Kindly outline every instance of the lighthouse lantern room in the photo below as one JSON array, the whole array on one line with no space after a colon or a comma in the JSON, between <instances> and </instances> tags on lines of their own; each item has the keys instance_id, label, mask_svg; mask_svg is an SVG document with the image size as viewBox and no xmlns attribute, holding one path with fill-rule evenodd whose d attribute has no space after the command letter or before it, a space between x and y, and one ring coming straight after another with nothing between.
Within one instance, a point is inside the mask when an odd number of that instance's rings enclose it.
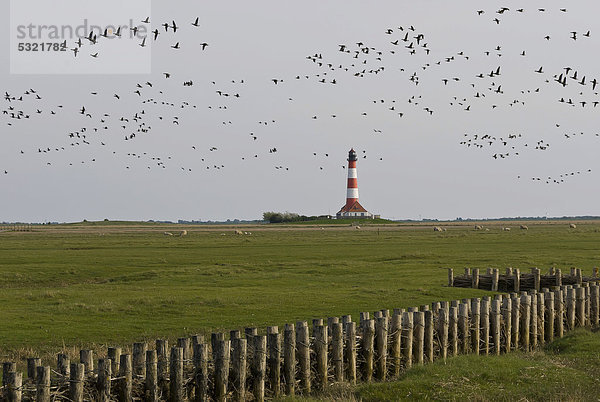
<instances>
[{"instance_id":1,"label":"lighthouse lantern room","mask_svg":"<svg viewBox=\"0 0 600 402\"><path fill-rule=\"evenodd\" d=\"M374 216L360 205L359 200L357 178L357 155L353 148L349 151L348 164L348 170L347 193L346 203L336 215L337 219L350 218L371 218Z\"/></svg>"}]
</instances>

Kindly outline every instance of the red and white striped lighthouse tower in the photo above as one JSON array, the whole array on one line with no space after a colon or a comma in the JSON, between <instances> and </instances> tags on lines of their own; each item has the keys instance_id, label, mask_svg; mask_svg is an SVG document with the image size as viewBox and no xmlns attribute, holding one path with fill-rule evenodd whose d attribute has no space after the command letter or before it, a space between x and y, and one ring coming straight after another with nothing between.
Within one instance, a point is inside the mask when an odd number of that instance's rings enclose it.
<instances>
[{"instance_id":1,"label":"red and white striped lighthouse tower","mask_svg":"<svg viewBox=\"0 0 600 402\"><path fill-rule=\"evenodd\" d=\"M348 164L348 169L347 192L346 203L337 214L337 218L356 217L371 217L372 215L359 204L359 197L357 179L357 155L353 148L349 151Z\"/></svg>"}]
</instances>

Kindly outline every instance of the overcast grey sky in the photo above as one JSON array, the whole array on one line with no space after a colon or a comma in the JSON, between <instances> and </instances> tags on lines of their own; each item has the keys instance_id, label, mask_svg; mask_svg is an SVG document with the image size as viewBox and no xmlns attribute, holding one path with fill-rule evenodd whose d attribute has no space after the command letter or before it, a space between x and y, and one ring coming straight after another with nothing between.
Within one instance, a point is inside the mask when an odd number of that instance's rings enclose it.
<instances>
[{"instance_id":1,"label":"overcast grey sky","mask_svg":"<svg viewBox=\"0 0 600 402\"><path fill-rule=\"evenodd\" d=\"M62 58L25 62L51 70L51 60L65 62L64 74L11 74L11 52L19 41L12 30L0 39L0 91L17 99L1 100L0 135L0 221L69 221L109 219L257 219L266 211L289 211L307 215L335 213L345 202L347 151L353 147L359 152L358 177L361 204L371 212L393 219L529 216L600 215L598 181L598 90L592 90L594 74L600 79L598 5L591 1L484 2L478 1L302 1L202 2L182 0L174 4L155 1L138 9L114 9L119 23L130 18L149 30L160 29L157 41L149 34L146 47L139 46L141 39L84 41L77 58L73 55L74 39ZM78 24L85 18L105 25L113 7L71 9L65 1L59 18L42 12L37 24ZM8 2L1 3L0 10L8 27L11 12ZM166 32L161 24L175 20L179 30ZM106 74L86 74L96 62ZM555 80L569 68L566 87ZM151 74L131 74L132 70L142 71L150 65ZM15 119L20 110L31 118ZM140 23L149 15L151 24ZM191 26L199 16L199 27Z\"/></svg>"}]
</instances>

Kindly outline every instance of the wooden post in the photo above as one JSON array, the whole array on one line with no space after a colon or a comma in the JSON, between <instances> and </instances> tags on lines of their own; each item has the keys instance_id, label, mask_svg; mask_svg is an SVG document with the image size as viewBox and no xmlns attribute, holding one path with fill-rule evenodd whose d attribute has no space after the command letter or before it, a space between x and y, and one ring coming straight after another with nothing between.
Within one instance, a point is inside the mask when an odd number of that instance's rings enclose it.
<instances>
[{"instance_id":1,"label":"wooden post","mask_svg":"<svg viewBox=\"0 0 600 402\"><path fill-rule=\"evenodd\" d=\"M434 357L434 311L430 310L426 311L424 316L425 320L424 335L424 345L425 361L429 363L433 363Z\"/></svg>"},{"instance_id":2,"label":"wooden post","mask_svg":"<svg viewBox=\"0 0 600 402\"><path fill-rule=\"evenodd\" d=\"M23 377L21 372L12 371L7 373L7 394L6 392L8 402L21 402L22 396L22 387Z\"/></svg>"},{"instance_id":3,"label":"wooden post","mask_svg":"<svg viewBox=\"0 0 600 402\"><path fill-rule=\"evenodd\" d=\"M85 371L84 372L84 377L90 376L93 374L94 368L93 351L91 350L80 350L80 362L85 365L84 366Z\"/></svg>"},{"instance_id":4,"label":"wooden post","mask_svg":"<svg viewBox=\"0 0 600 402\"><path fill-rule=\"evenodd\" d=\"M253 390L254 400L261 402L264 401L264 396L265 386L264 386L266 371L266 336L261 336L257 335L253 337L254 343L254 352L253 361L251 367L251 371L253 382Z\"/></svg>"},{"instance_id":5,"label":"wooden post","mask_svg":"<svg viewBox=\"0 0 600 402\"><path fill-rule=\"evenodd\" d=\"M413 348L415 362L419 365L424 365L424 350L425 316L425 312L414 312L414 343Z\"/></svg>"},{"instance_id":6,"label":"wooden post","mask_svg":"<svg viewBox=\"0 0 600 402\"><path fill-rule=\"evenodd\" d=\"M37 371L37 367L41 365L41 359L36 357L30 357L32 358L27 358L27 377L30 382L35 384L36 382Z\"/></svg>"},{"instance_id":7,"label":"wooden post","mask_svg":"<svg viewBox=\"0 0 600 402\"><path fill-rule=\"evenodd\" d=\"M554 292L554 303L555 315L554 332L558 338L562 338L564 334L564 322L565 310L564 295L563 291L559 289Z\"/></svg>"},{"instance_id":8,"label":"wooden post","mask_svg":"<svg viewBox=\"0 0 600 402\"><path fill-rule=\"evenodd\" d=\"M576 313L576 326L581 327L586 326L586 320L585 315L586 317L585 309L586 311L585 294L585 288L577 288L575 293L576 301L576 305L575 309Z\"/></svg>"},{"instance_id":9,"label":"wooden post","mask_svg":"<svg viewBox=\"0 0 600 402\"><path fill-rule=\"evenodd\" d=\"M484 297L481 302L480 308L480 320L481 346L481 352L486 355L490 354L489 353L490 327L490 301L489 297Z\"/></svg>"},{"instance_id":10,"label":"wooden post","mask_svg":"<svg viewBox=\"0 0 600 402\"><path fill-rule=\"evenodd\" d=\"M513 307L512 304L512 300L509 296L502 300L502 316L504 324L504 352L507 353L511 351L512 337L512 311Z\"/></svg>"},{"instance_id":11,"label":"wooden post","mask_svg":"<svg viewBox=\"0 0 600 402\"><path fill-rule=\"evenodd\" d=\"M157 339L156 342L157 362L158 384L160 390L162 394L166 397L169 393L169 349L168 340Z\"/></svg>"},{"instance_id":12,"label":"wooden post","mask_svg":"<svg viewBox=\"0 0 600 402\"><path fill-rule=\"evenodd\" d=\"M208 364L209 348L207 343L198 343L194 345L194 375L195 397L195 402L205 402L209 400L208 377Z\"/></svg>"},{"instance_id":13,"label":"wooden post","mask_svg":"<svg viewBox=\"0 0 600 402\"><path fill-rule=\"evenodd\" d=\"M247 341L248 340L237 337L232 340L232 375L233 401L245 401L246 388L246 363Z\"/></svg>"},{"instance_id":14,"label":"wooden post","mask_svg":"<svg viewBox=\"0 0 600 402\"><path fill-rule=\"evenodd\" d=\"M369 312L361 312L359 315L359 328L362 328L363 324L363 322L369 319Z\"/></svg>"},{"instance_id":15,"label":"wooden post","mask_svg":"<svg viewBox=\"0 0 600 402\"><path fill-rule=\"evenodd\" d=\"M296 369L296 336L294 324L286 324L284 331L284 371L283 375L285 383L285 393L288 395L295 395Z\"/></svg>"},{"instance_id":16,"label":"wooden post","mask_svg":"<svg viewBox=\"0 0 600 402\"><path fill-rule=\"evenodd\" d=\"M453 270L452 268L448 268L448 285L449 287L453 287L454 285L454 275Z\"/></svg>"},{"instance_id":17,"label":"wooden post","mask_svg":"<svg viewBox=\"0 0 600 402\"><path fill-rule=\"evenodd\" d=\"M513 293L512 297L512 332L511 336L512 344L512 349L517 350L519 345L521 316L520 311L520 300L519 296Z\"/></svg>"},{"instance_id":18,"label":"wooden post","mask_svg":"<svg viewBox=\"0 0 600 402\"><path fill-rule=\"evenodd\" d=\"M229 371L230 349L230 340L219 340L216 344L216 351L213 351L214 357L215 373L214 380L215 384L214 395L216 401L223 402L226 400ZM183 348L177 348L181 351L182 363L183 361ZM182 365L182 380L183 378L183 363ZM271 334L274 336L279 336L279 334Z\"/></svg>"},{"instance_id":19,"label":"wooden post","mask_svg":"<svg viewBox=\"0 0 600 402\"><path fill-rule=\"evenodd\" d=\"M470 349L475 355L479 355L481 335L480 330L480 319L481 300L478 298L472 298L471 301L471 310L470 331L471 345Z\"/></svg>"},{"instance_id":20,"label":"wooden post","mask_svg":"<svg viewBox=\"0 0 600 402\"><path fill-rule=\"evenodd\" d=\"M362 378L364 382L371 382L373 373L373 366L374 344L375 323L373 319L369 319L363 322L362 333L362 341L361 348L363 364L362 365Z\"/></svg>"},{"instance_id":21,"label":"wooden post","mask_svg":"<svg viewBox=\"0 0 600 402\"><path fill-rule=\"evenodd\" d=\"M389 342L390 342L390 356L391 374L393 378L397 378L400 374L401 366L401 352L402 314L398 309L395 309L391 319Z\"/></svg>"},{"instance_id":22,"label":"wooden post","mask_svg":"<svg viewBox=\"0 0 600 402\"><path fill-rule=\"evenodd\" d=\"M98 376L97 381L98 397L100 402L109 402L111 398L110 399L111 387L111 362L109 358L105 359L98 359Z\"/></svg>"},{"instance_id":23,"label":"wooden post","mask_svg":"<svg viewBox=\"0 0 600 402\"><path fill-rule=\"evenodd\" d=\"M50 366L45 367L43 366L39 366L35 368L37 372L36 379L36 402L50 402L51 375L51 371Z\"/></svg>"},{"instance_id":24,"label":"wooden post","mask_svg":"<svg viewBox=\"0 0 600 402\"><path fill-rule=\"evenodd\" d=\"M355 385L357 377L356 370L356 324L351 321L346 324L345 334L346 336L346 350L345 354L347 361L347 366L346 376L351 385Z\"/></svg>"},{"instance_id":25,"label":"wooden post","mask_svg":"<svg viewBox=\"0 0 600 402\"><path fill-rule=\"evenodd\" d=\"M600 319L599 313L600 311L600 288L598 284L593 284L590 288L590 319L592 327L598 327Z\"/></svg>"},{"instance_id":26,"label":"wooden post","mask_svg":"<svg viewBox=\"0 0 600 402\"><path fill-rule=\"evenodd\" d=\"M191 346L191 342L190 338L185 337L181 337L177 339L177 346L183 349L183 351L184 367L189 365L191 363L193 350L192 350ZM236 331L232 331L230 332L234 332Z\"/></svg>"},{"instance_id":27,"label":"wooden post","mask_svg":"<svg viewBox=\"0 0 600 402\"><path fill-rule=\"evenodd\" d=\"M555 293L553 292L546 292L544 295L544 304L545 308L544 323L544 338L546 342L550 343L553 341L554 337L555 310L555 305L554 301Z\"/></svg>"},{"instance_id":28,"label":"wooden post","mask_svg":"<svg viewBox=\"0 0 600 402\"><path fill-rule=\"evenodd\" d=\"M375 378L380 381L386 381L387 357L387 349L388 327L388 321L387 317L380 317L376 319L375 351Z\"/></svg>"},{"instance_id":29,"label":"wooden post","mask_svg":"<svg viewBox=\"0 0 600 402\"><path fill-rule=\"evenodd\" d=\"M333 333L333 324L338 323L339 323L339 317L328 317L327 322L327 323L329 338L331 338Z\"/></svg>"},{"instance_id":30,"label":"wooden post","mask_svg":"<svg viewBox=\"0 0 600 402\"><path fill-rule=\"evenodd\" d=\"M184 393L183 372L183 348L175 347L171 347L170 358L170 395L169 402L176 402L183 401L185 397Z\"/></svg>"},{"instance_id":31,"label":"wooden post","mask_svg":"<svg viewBox=\"0 0 600 402\"><path fill-rule=\"evenodd\" d=\"M566 312L567 310L567 329L572 331L575 327L576 318L575 320L576 297L575 295L576 291L571 286L567 290L567 297L566 301L567 307Z\"/></svg>"},{"instance_id":32,"label":"wooden post","mask_svg":"<svg viewBox=\"0 0 600 402\"><path fill-rule=\"evenodd\" d=\"M518 293L521 288L521 272L518 267L513 270L513 291L517 293Z\"/></svg>"},{"instance_id":33,"label":"wooden post","mask_svg":"<svg viewBox=\"0 0 600 402\"><path fill-rule=\"evenodd\" d=\"M546 293L549 289L543 289L543 293L539 293L536 295L537 299L537 313L538 325L537 323L538 331L538 344L542 347L545 343L545 337L546 329L545 331L546 326L545 322L546 322L544 315L546 314L546 305L543 299L546 297Z\"/></svg>"},{"instance_id":34,"label":"wooden post","mask_svg":"<svg viewBox=\"0 0 600 402\"><path fill-rule=\"evenodd\" d=\"M107 356L111 361L111 372L115 374L115 375L119 373L120 361L120 356L123 350L119 347L109 347L108 349Z\"/></svg>"},{"instance_id":35,"label":"wooden post","mask_svg":"<svg viewBox=\"0 0 600 402\"><path fill-rule=\"evenodd\" d=\"M449 336L448 334L449 342L450 356L457 356L458 352L458 307L453 306L449 308Z\"/></svg>"},{"instance_id":36,"label":"wooden post","mask_svg":"<svg viewBox=\"0 0 600 402\"><path fill-rule=\"evenodd\" d=\"M522 346L523 350L528 351L530 346L530 326L531 300L531 296L525 294L520 297L520 326L519 324L520 332L519 338L520 340L520 345Z\"/></svg>"},{"instance_id":37,"label":"wooden post","mask_svg":"<svg viewBox=\"0 0 600 402\"><path fill-rule=\"evenodd\" d=\"M402 326L401 341L402 353L405 367L409 369L412 365L413 345L413 332L414 328L413 321L413 312L404 312L402 316L402 320L401 324Z\"/></svg>"},{"instance_id":38,"label":"wooden post","mask_svg":"<svg viewBox=\"0 0 600 402\"><path fill-rule=\"evenodd\" d=\"M469 354L469 322L468 303L462 303L459 305L458 318L458 329L460 342L460 346L459 351L465 354Z\"/></svg>"},{"instance_id":39,"label":"wooden post","mask_svg":"<svg viewBox=\"0 0 600 402\"><path fill-rule=\"evenodd\" d=\"M270 327L271 329L267 335L267 348L268 352L267 361L267 376L269 380L270 389L274 397L279 397L281 386L280 380L281 354L281 334L278 333L278 327Z\"/></svg>"},{"instance_id":40,"label":"wooden post","mask_svg":"<svg viewBox=\"0 0 600 402\"><path fill-rule=\"evenodd\" d=\"M145 402L158 402L159 400L158 382L157 365L157 355L156 350L148 350L146 353L146 366L145 389Z\"/></svg>"},{"instance_id":41,"label":"wooden post","mask_svg":"<svg viewBox=\"0 0 600 402\"><path fill-rule=\"evenodd\" d=\"M561 269L557 268L556 270L555 277L555 286L559 286L558 287L562 286L562 273Z\"/></svg>"},{"instance_id":42,"label":"wooden post","mask_svg":"<svg viewBox=\"0 0 600 402\"><path fill-rule=\"evenodd\" d=\"M501 334L501 303L499 299L495 299L491 301L491 321L490 319L491 327L492 349L492 355L499 355L501 350L500 344Z\"/></svg>"},{"instance_id":43,"label":"wooden post","mask_svg":"<svg viewBox=\"0 0 600 402\"><path fill-rule=\"evenodd\" d=\"M338 323L332 323L331 329L332 331L331 337L332 341L332 362L334 377L334 381L338 382L342 382L344 378L343 342L343 331L341 323L337 322ZM387 325L386 327L386 333L387 331Z\"/></svg>"},{"instance_id":44,"label":"wooden post","mask_svg":"<svg viewBox=\"0 0 600 402\"><path fill-rule=\"evenodd\" d=\"M575 269L576 283L580 285L582 284L582 270L580 268L576 268L578 269Z\"/></svg>"},{"instance_id":45,"label":"wooden post","mask_svg":"<svg viewBox=\"0 0 600 402\"><path fill-rule=\"evenodd\" d=\"M585 309L585 325L587 326L591 326L590 322L591 320L591 291L590 284L591 283L587 282L583 284L583 287L585 291L584 297Z\"/></svg>"},{"instance_id":46,"label":"wooden post","mask_svg":"<svg viewBox=\"0 0 600 402\"><path fill-rule=\"evenodd\" d=\"M83 402L83 388L85 368L84 364L78 363L72 363L70 367L70 380L69 395L69 399L74 402Z\"/></svg>"},{"instance_id":47,"label":"wooden post","mask_svg":"<svg viewBox=\"0 0 600 402\"><path fill-rule=\"evenodd\" d=\"M449 324L449 313L443 308L438 309L438 325L437 329L440 352L440 355L444 362L447 360L448 352L448 346Z\"/></svg>"},{"instance_id":48,"label":"wooden post","mask_svg":"<svg viewBox=\"0 0 600 402\"><path fill-rule=\"evenodd\" d=\"M541 272L539 268L532 268L531 271L533 275L534 279L534 290L539 291L540 291L541 276Z\"/></svg>"},{"instance_id":49,"label":"wooden post","mask_svg":"<svg viewBox=\"0 0 600 402\"><path fill-rule=\"evenodd\" d=\"M479 269L477 268L473 268L472 271L472 278L471 276L472 282L472 288L477 289L479 288Z\"/></svg>"},{"instance_id":50,"label":"wooden post","mask_svg":"<svg viewBox=\"0 0 600 402\"><path fill-rule=\"evenodd\" d=\"M132 358L130 354L122 354L120 357L120 368L119 377L120 377L118 389L118 400L121 402L128 402L132 400ZM73 368L73 364L71 367Z\"/></svg>"},{"instance_id":51,"label":"wooden post","mask_svg":"<svg viewBox=\"0 0 600 402\"><path fill-rule=\"evenodd\" d=\"M493 269L492 272L492 286L491 290L497 292L498 290L499 272L499 270L497 269Z\"/></svg>"},{"instance_id":52,"label":"wooden post","mask_svg":"<svg viewBox=\"0 0 600 402\"><path fill-rule=\"evenodd\" d=\"M533 350L537 348L538 340L538 319L537 314L538 310L537 303L537 291L534 290L530 292L530 330L529 328L530 335L530 339L529 341L530 345L530 349Z\"/></svg>"},{"instance_id":53,"label":"wooden post","mask_svg":"<svg viewBox=\"0 0 600 402\"><path fill-rule=\"evenodd\" d=\"M306 321L298 321L296 324L296 334L297 352L299 375L300 384L299 384L302 391L305 395L310 394L311 390L310 363L310 340L309 336L308 325Z\"/></svg>"},{"instance_id":54,"label":"wooden post","mask_svg":"<svg viewBox=\"0 0 600 402\"><path fill-rule=\"evenodd\" d=\"M65 385L69 381L70 375L70 359L67 354L59 353L57 356L57 371L60 377L59 382Z\"/></svg>"},{"instance_id":55,"label":"wooden post","mask_svg":"<svg viewBox=\"0 0 600 402\"><path fill-rule=\"evenodd\" d=\"M144 342L137 342L133 344L132 358L133 360L133 376L140 379L144 379L146 374L145 372L146 368L146 364L145 360L147 348L147 344Z\"/></svg>"}]
</instances>

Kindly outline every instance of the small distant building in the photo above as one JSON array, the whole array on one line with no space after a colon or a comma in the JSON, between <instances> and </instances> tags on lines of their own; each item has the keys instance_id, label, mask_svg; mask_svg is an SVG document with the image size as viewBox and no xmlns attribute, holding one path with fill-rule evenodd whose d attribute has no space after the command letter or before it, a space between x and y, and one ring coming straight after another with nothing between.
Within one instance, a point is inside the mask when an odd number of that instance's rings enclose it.
<instances>
[{"instance_id":1,"label":"small distant building","mask_svg":"<svg viewBox=\"0 0 600 402\"><path fill-rule=\"evenodd\" d=\"M349 151L348 164L347 198L345 204L336 215L336 219L353 218L373 218L374 216L363 207L360 205L359 200L357 180L357 170L356 166L357 162L357 155L353 148Z\"/></svg>"}]
</instances>

